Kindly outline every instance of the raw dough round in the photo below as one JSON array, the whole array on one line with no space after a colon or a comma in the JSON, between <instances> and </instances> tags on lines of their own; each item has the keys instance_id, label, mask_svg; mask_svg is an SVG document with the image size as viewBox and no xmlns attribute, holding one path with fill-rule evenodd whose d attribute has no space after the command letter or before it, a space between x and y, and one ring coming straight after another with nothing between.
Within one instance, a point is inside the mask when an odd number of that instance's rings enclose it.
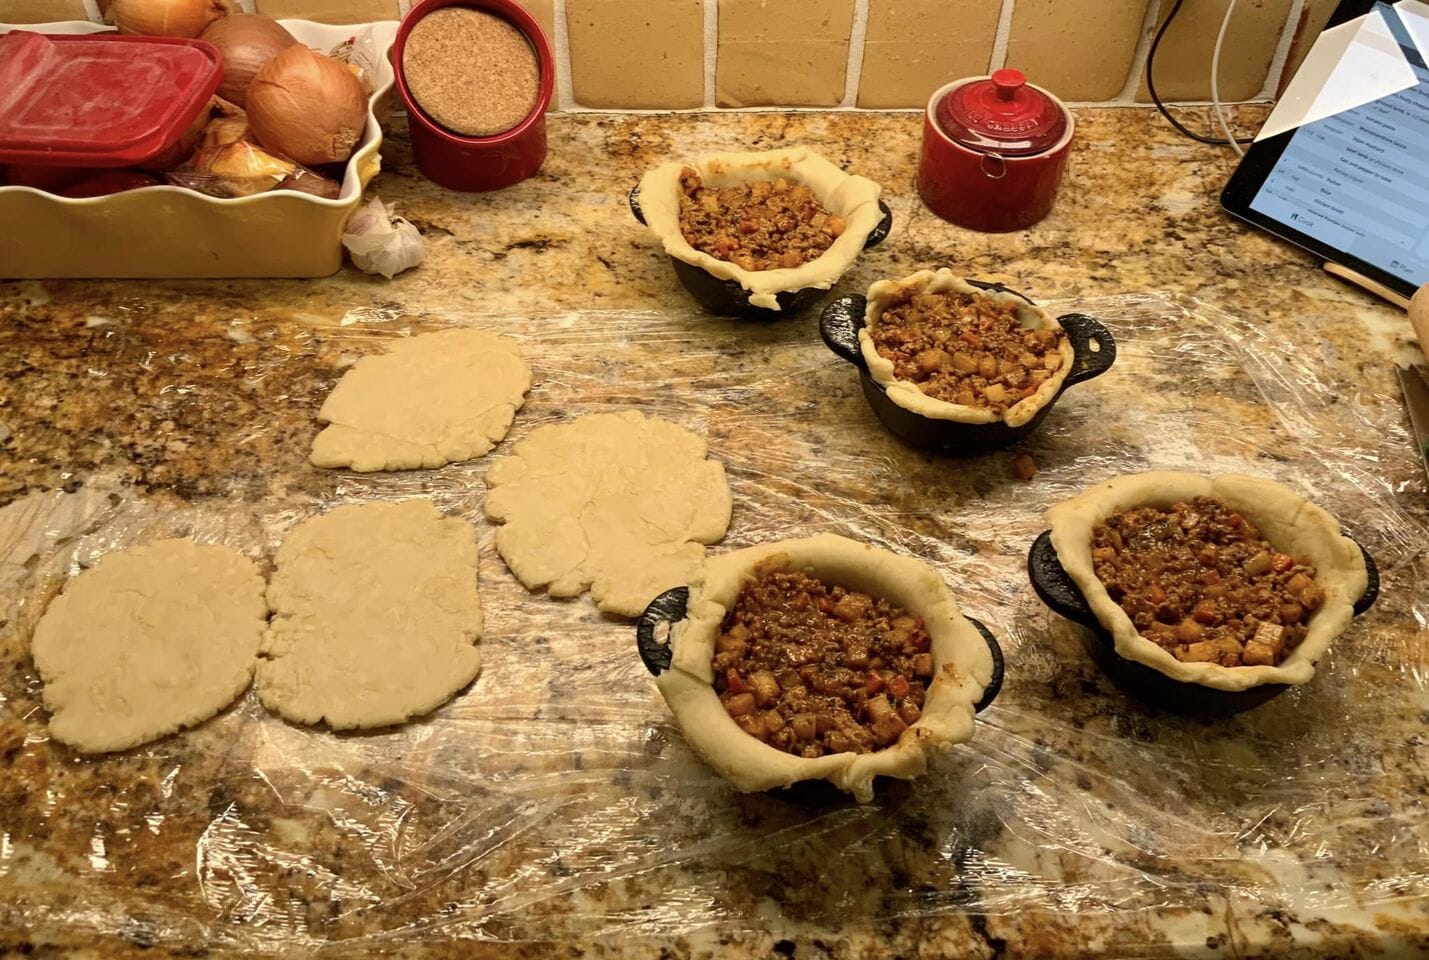
<instances>
[{"instance_id":1,"label":"raw dough round","mask_svg":"<svg viewBox=\"0 0 1429 960\"><path fill-rule=\"evenodd\" d=\"M810 779L827 779L862 802L871 801L875 776L909 779L925 773L930 754L973 737L975 708L995 672L991 654L980 633L966 620L942 577L925 562L829 534L767 544L728 553L709 561L691 585L687 617L671 629L671 667L656 682L690 746L717 772L744 792L761 791ZM923 619L932 639L935 674L919 719L893 745L867 754L839 753L812 759L797 757L757 740L740 729L724 708L712 686L714 646L727 611L735 604L741 586L761 562L773 556L787 557L789 569L801 570L820 580L885 599Z\"/></svg>"},{"instance_id":2,"label":"raw dough round","mask_svg":"<svg viewBox=\"0 0 1429 960\"><path fill-rule=\"evenodd\" d=\"M230 704L250 683L267 614L263 580L255 564L229 548L174 539L112 553L74 579L50 605L38 624L31 643L31 654L45 685L43 695L53 738L87 754L128 749L206 720Z\"/></svg>"},{"instance_id":3,"label":"raw dough round","mask_svg":"<svg viewBox=\"0 0 1429 960\"><path fill-rule=\"evenodd\" d=\"M1144 664L1176 680L1236 693L1265 683L1303 684L1312 679L1317 663L1335 638L1351 624L1354 605L1367 589L1367 570L1363 554L1354 541L1342 535L1336 518L1283 485L1269 480L1233 474L1210 478L1185 472L1161 471L1119 477L1089 487L1078 496L1050 508L1046 513L1059 562L1081 591L1101 624L1112 634L1117 655ZM1183 662L1141 634L1095 573L1090 544L1094 525L1113 515L1139 506L1163 506L1200 496L1214 497L1252 521L1276 549L1314 560L1317 583L1326 590L1326 600L1310 619L1306 636L1279 666L1225 666L1203 662Z\"/></svg>"},{"instance_id":4,"label":"raw dough round","mask_svg":"<svg viewBox=\"0 0 1429 960\"><path fill-rule=\"evenodd\" d=\"M315 439L309 460L318 467L349 468L361 472L435 467L484 455L504 437L531 384L531 371L509 339L479 330L453 329L397 341L385 354L364 357L344 375L320 409L319 420L329 424Z\"/></svg>"},{"instance_id":5,"label":"raw dough round","mask_svg":"<svg viewBox=\"0 0 1429 960\"><path fill-rule=\"evenodd\" d=\"M722 463L706 459L706 441L674 423L628 411L617 414L598 414L540 427L514 446L512 455L495 460L487 474L486 515L504 525L495 537L498 550L514 574L529 590L545 586L553 597L575 596L589 588L601 611L637 617L652 598L668 588L689 582L704 561L705 545L719 540L727 530L731 511L730 493Z\"/></svg>"},{"instance_id":6,"label":"raw dough round","mask_svg":"<svg viewBox=\"0 0 1429 960\"><path fill-rule=\"evenodd\" d=\"M344 506L297 526L278 549L267 597L274 614L264 640L258 670L259 694L265 706L292 721L309 724L325 722L333 729L371 728L396 724L435 709L473 680L481 667L476 644L483 624L477 589L478 552L474 529L463 520L442 517L430 500L413 500L400 503L377 502Z\"/></svg>"}]
</instances>

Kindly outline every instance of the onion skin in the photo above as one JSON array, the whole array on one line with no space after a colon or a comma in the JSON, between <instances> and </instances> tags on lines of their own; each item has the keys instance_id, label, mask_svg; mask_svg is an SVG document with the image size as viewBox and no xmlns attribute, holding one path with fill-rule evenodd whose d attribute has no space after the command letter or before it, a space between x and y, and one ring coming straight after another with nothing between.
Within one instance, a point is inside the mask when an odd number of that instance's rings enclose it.
<instances>
[{"instance_id":1,"label":"onion skin","mask_svg":"<svg viewBox=\"0 0 1429 960\"><path fill-rule=\"evenodd\" d=\"M256 14L237 13L218 19L202 32L199 38L211 43L220 51L223 64L223 79L217 90L217 95L240 106L246 106L247 90L254 77L265 64L280 52L298 42L288 31L271 18Z\"/></svg>"},{"instance_id":2,"label":"onion skin","mask_svg":"<svg viewBox=\"0 0 1429 960\"><path fill-rule=\"evenodd\" d=\"M368 102L360 82L346 65L297 44L276 55L258 72L249 88L247 102L249 127L264 147L308 167L347 160L364 131Z\"/></svg>"},{"instance_id":3,"label":"onion skin","mask_svg":"<svg viewBox=\"0 0 1429 960\"><path fill-rule=\"evenodd\" d=\"M108 12L121 34L172 37L196 38L214 21L229 14L230 10L227 0L113 0Z\"/></svg>"},{"instance_id":4,"label":"onion skin","mask_svg":"<svg viewBox=\"0 0 1429 960\"><path fill-rule=\"evenodd\" d=\"M341 192L341 183L309 171L301 170L296 174L288 177L278 184L275 189L294 191L325 199L338 199Z\"/></svg>"}]
</instances>

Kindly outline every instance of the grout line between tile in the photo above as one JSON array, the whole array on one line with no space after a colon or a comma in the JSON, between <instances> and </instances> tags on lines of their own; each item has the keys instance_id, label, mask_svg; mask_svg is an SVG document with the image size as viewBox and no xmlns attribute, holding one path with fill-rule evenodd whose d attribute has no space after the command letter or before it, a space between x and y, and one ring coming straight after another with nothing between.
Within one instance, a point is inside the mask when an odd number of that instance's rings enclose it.
<instances>
[{"instance_id":1,"label":"grout line between tile","mask_svg":"<svg viewBox=\"0 0 1429 960\"><path fill-rule=\"evenodd\" d=\"M1152 39L1160 23L1160 16L1162 5L1161 0L1154 0L1149 5L1143 21L1137 47L1133 57L1131 69L1124 85L1117 98L1118 103L1137 104L1136 95L1145 67Z\"/></svg>"},{"instance_id":2,"label":"grout line between tile","mask_svg":"<svg viewBox=\"0 0 1429 960\"><path fill-rule=\"evenodd\" d=\"M1306 0L1292 0L1285 24L1267 73L1266 81L1258 95L1262 98L1273 98L1288 63L1290 50L1293 44L1300 18L1305 10Z\"/></svg>"},{"instance_id":3,"label":"grout line between tile","mask_svg":"<svg viewBox=\"0 0 1429 960\"><path fill-rule=\"evenodd\" d=\"M702 6L703 22L703 52L704 56L703 67L703 102L705 110L716 108L716 76L719 32L718 23L719 9L717 0L703 0Z\"/></svg>"},{"instance_id":4,"label":"grout line between tile","mask_svg":"<svg viewBox=\"0 0 1429 960\"><path fill-rule=\"evenodd\" d=\"M846 68L846 84L840 106L848 108L856 105L861 77L861 71L864 55L869 12L869 0L855 0Z\"/></svg>"},{"instance_id":5,"label":"grout line between tile","mask_svg":"<svg viewBox=\"0 0 1429 960\"><path fill-rule=\"evenodd\" d=\"M574 114L610 114L648 116L667 114L681 114L786 113L906 114L910 116L922 115L924 108L912 107L886 108L864 108L837 106L772 106L729 108L645 109L620 109L583 107L575 105L563 112ZM1153 109L1150 104L1127 100L1112 101L1065 101L1068 107L1079 109L1086 108ZM1209 101L1175 101L1167 104L1173 107L1210 107ZM1248 104L1263 102L1257 99L1237 102Z\"/></svg>"},{"instance_id":6,"label":"grout line between tile","mask_svg":"<svg viewBox=\"0 0 1429 960\"><path fill-rule=\"evenodd\" d=\"M1003 0L1000 10L992 47L987 68L988 75L1006 65L1009 42L1014 11L1015 0Z\"/></svg>"},{"instance_id":7,"label":"grout line between tile","mask_svg":"<svg viewBox=\"0 0 1429 960\"><path fill-rule=\"evenodd\" d=\"M553 0L553 33L552 42L556 73L556 108L564 112L572 111L575 106L571 70L569 32L566 16L566 0Z\"/></svg>"},{"instance_id":8,"label":"grout line between tile","mask_svg":"<svg viewBox=\"0 0 1429 960\"><path fill-rule=\"evenodd\" d=\"M103 23L103 18L97 0L82 0L85 10L86 17L91 21L95 23Z\"/></svg>"}]
</instances>

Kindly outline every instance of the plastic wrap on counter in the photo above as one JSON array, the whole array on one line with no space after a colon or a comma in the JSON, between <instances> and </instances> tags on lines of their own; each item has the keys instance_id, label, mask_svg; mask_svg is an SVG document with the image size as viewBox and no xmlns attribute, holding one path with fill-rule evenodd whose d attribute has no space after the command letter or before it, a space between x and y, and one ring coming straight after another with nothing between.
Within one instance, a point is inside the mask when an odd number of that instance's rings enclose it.
<instances>
[{"instance_id":1,"label":"plastic wrap on counter","mask_svg":"<svg viewBox=\"0 0 1429 960\"><path fill-rule=\"evenodd\" d=\"M1011 450L963 460L913 451L883 431L863 400L854 370L825 350L809 317L769 325L615 311L473 319L356 309L337 326L297 318L246 332L260 342L229 370L168 354L172 395L219 415L224 398L266 389L263 409L231 443L299 449L258 481L215 476L198 496L87 478L72 493L33 492L0 511L0 597L6 598L0 793L0 895L7 918L50 936L102 933L135 943L240 948L264 955L340 941L367 948L471 938L493 943L754 930L780 936L845 923L957 915L1142 918L1152 908L1197 914L1208 902L1299 915L1367 910L1429 895L1429 821L1412 795L1424 772L1418 715L1426 693L1425 481L1397 397L1326 379L1313 352L1333 345L1271 342L1261 327L1190 301L1130 295L1048 304L1101 318L1119 340L1118 362L1108 375L1069 390L1038 432L1020 446L1038 467L1030 482L1014 479ZM1007 684L968 744L950 750L918 781L882 783L869 806L819 788L741 796L690 753L636 653L633 624L599 615L587 598L561 602L528 593L504 568L481 510L486 459L418 473L325 475L326 493L300 461L331 377L310 377L303 365L339 367L394 337L470 322L520 340L537 377L511 438L553 419L634 407L698 430L728 469L735 503L725 549L827 530L926 558L944 574L965 612L989 624L1007 653ZM48 742L38 680L22 648L31 623L65 578L107 552L167 534L223 542L265 564L294 524L337 503L425 495L480 530L483 670L476 683L429 717L392 730L342 735L287 724L262 710L254 691L201 727L118 756L84 759ZM1047 506L1102 478L1154 468L1276 477L1327 508L1375 555L1385 579L1382 600L1335 644L1312 683L1231 720L1191 720L1149 709L1111 687L1082 649L1077 628L1051 614L1032 593L1023 565ZM133 362L95 350L90 366Z\"/></svg>"}]
</instances>

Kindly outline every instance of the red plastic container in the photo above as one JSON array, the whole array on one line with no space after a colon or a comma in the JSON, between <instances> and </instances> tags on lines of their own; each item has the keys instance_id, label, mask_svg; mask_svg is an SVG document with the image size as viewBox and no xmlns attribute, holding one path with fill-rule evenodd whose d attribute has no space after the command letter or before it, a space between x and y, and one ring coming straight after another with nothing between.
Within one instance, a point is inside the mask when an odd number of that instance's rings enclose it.
<instances>
[{"instance_id":1,"label":"red plastic container","mask_svg":"<svg viewBox=\"0 0 1429 960\"><path fill-rule=\"evenodd\" d=\"M221 56L212 44L194 39L123 36L112 34L58 35L13 31L0 37L0 163L91 168L136 166L157 155L179 139L213 95L222 77Z\"/></svg>"},{"instance_id":2,"label":"red plastic container","mask_svg":"<svg viewBox=\"0 0 1429 960\"><path fill-rule=\"evenodd\" d=\"M510 186L535 174L546 157L545 112L554 90L554 60L548 40L537 21L513 0L423 0L415 5L401 23L391 55L399 91L408 113L414 160L423 174L438 185L461 191L490 191ZM450 6L460 6L487 11L508 21L526 36L539 62L539 87L537 99L530 113L512 129L489 137L470 137L454 133L432 120L413 99L404 76L403 57L407 36L418 21L431 11Z\"/></svg>"},{"instance_id":3,"label":"red plastic container","mask_svg":"<svg viewBox=\"0 0 1429 960\"><path fill-rule=\"evenodd\" d=\"M947 221L982 232L1007 232L1028 228L1050 214L1066 165L1076 124L1070 110L1050 92L1028 83L1020 71L1002 68L991 75L955 81L935 91L926 108L918 182L919 194L929 209Z\"/></svg>"}]
</instances>

